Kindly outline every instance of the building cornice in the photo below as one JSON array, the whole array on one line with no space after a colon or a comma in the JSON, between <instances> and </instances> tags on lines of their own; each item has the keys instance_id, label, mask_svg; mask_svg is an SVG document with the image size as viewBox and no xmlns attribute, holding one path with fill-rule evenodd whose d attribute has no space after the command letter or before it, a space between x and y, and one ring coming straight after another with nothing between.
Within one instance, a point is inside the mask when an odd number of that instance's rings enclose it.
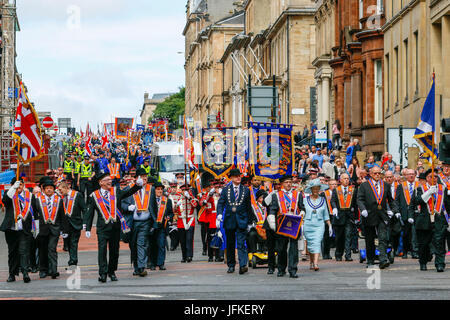
<instances>
[{"instance_id":1,"label":"building cornice","mask_svg":"<svg viewBox=\"0 0 450 320\"><path fill-rule=\"evenodd\" d=\"M288 16L314 16L316 10L313 6L308 8L304 8L294 9L291 8L284 11L283 11L277 19L269 29L269 31L267 35L267 39L271 39L277 34L275 34L281 26L284 23Z\"/></svg>"},{"instance_id":2,"label":"building cornice","mask_svg":"<svg viewBox=\"0 0 450 320\"><path fill-rule=\"evenodd\" d=\"M425 2L427 0L411 0L411 1L408 5L403 8L395 15L381 27L381 28L384 34L387 30L388 30L396 23L400 20L408 13L418 4L421 2Z\"/></svg>"}]
</instances>

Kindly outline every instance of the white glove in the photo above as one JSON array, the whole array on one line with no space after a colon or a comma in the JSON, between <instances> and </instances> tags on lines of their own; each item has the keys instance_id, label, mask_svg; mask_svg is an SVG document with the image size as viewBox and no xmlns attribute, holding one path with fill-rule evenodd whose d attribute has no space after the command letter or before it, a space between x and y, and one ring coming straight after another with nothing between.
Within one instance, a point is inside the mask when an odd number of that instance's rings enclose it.
<instances>
[{"instance_id":1,"label":"white glove","mask_svg":"<svg viewBox=\"0 0 450 320\"><path fill-rule=\"evenodd\" d=\"M222 240L223 238L223 236L220 230L219 230L217 234L219 238L220 237Z\"/></svg>"},{"instance_id":2,"label":"white glove","mask_svg":"<svg viewBox=\"0 0 450 320\"><path fill-rule=\"evenodd\" d=\"M184 228L185 228L186 231L188 231L190 227L189 225L185 224Z\"/></svg>"},{"instance_id":3,"label":"white glove","mask_svg":"<svg viewBox=\"0 0 450 320\"><path fill-rule=\"evenodd\" d=\"M136 184L138 187L142 187L143 185L143 181L141 177L139 176L137 180L136 179Z\"/></svg>"},{"instance_id":4,"label":"white glove","mask_svg":"<svg viewBox=\"0 0 450 320\"><path fill-rule=\"evenodd\" d=\"M409 217L408 221L411 225L412 224L414 223L414 219L410 218Z\"/></svg>"},{"instance_id":5,"label":"white glove","mask_svg":"<svg viewBox=\"0 0 450 320\"><path fill-rule=\"evenodd\" d=\"M333 230L331 224L329 227L329 237L332 237L333 235Z\"/></svg>"},{"instance_id":6,"label":"white glove","mask_svg":"<svg viewBox=\"0 0 450 320\"><path fill-rule=\"evenodd\" d=\"M387 211L387 216L388 214L389 218L392 218L394 214L392 211Z\"/></svg>"},{"instance_id":7,"label":"white glove","mask_svg":"<svg viewBox=\"0 0 450 320\"><path fill-rule=\"evenodd\" d=\"M86 231L85 235L87 239L88 237L88 240L91 236L91 232L90 231Z\"/></svg>"},{"instance_id":8,"label":"white glove","mask_svg":"<svg viewBox=\"0 0 450 320\"><path fill-rule=\"evenodd\" d=\"M268 215L267 220L269 224L269 226L272 230L276 231L276 229L275 216L273 215Z\"/></svg>"},{"instance_id":9,"label":"white glove","mask_svg":"<svg viewBox=\"0 0 450 320\"><path fill-rule=\"evenodd\" d=\"M21 182L20 181L16 181L12 187L8 190L7 195L10 199L13 199L14 195L15 197L16 192L19 187Z\"/></svg>"},{"instance_id":10,"label":"white glove","mask_svg":"<svg viewBox=\"0 0 450 320\"><path fill-rule=\"evenodd\" d=\"M398 220L399 219L401 218L401 214L400 213L396 213L395 216Z\"/></svg>"},{"instance_id":11,"label":"white glove","mask_svg":"<svg viewBox=\"0 0 450 320\"><path fill-rule=\"evenodd\" d=\"M12 188L17 189L20 187L21 182L20 181L16 181L12 187Z\"/></svg>"},{"instance_id":12,"label":"white glove","mask_svg":"<svg viewBox=\"0 0 450 320\"><path fill-rule=\"evenodd\" d=\"M361 213L361 217L362 215L365 219L366 218L368 217L368 213L367 210L363 210Z\"/></svg>"},{"instance_id":13,"label":"white glove","mask_svg":"<svg viewBox=\"0 0 450 320\"><path fill-rule=\"evenodd\" d=\"M187 199L190 199L190 195L188 191L186 191L185 190L184 195Z\"/></svg>"},{"instance_id":14,"label":"white glove","mask_svg":"<svg viewBox=\"0 0 450 320\"><path fill-rule=\"evenodd\" d=\"M450 232L450 224L448 228L447 227L447 232Z\"/></svg>"},{"instance_id":15,"label":"white glove","mask_svg":"<svg viewBox=\"0 0 450 320\"><path fill-rule=\"evenodd\" d=\"M211 196L215 193L215 188L212 188L209 193L210 197Z\"/></svg>"},{"instance_id":16,"label":"white glove","mask_svg":"<svg viewBox=\"0 0 450 320\"><path fill-rule=\"evenodd\" d=\"M450 195L450 191L449 189L447 193L448 195L449 197Z\"/></svg>"},{"instance_id":17,"label":"white glove","mask_svg":"<svg viewBox=\"0 0 450 320\"><path fill-rule=\"evenodd\" d=\"M338 210L339 209L335 208L332 210L334 216L337 218L335 219L339 219L338 214Z\"/></svg>"},{"instance_id":18,"label":"white glove","mask_svg":"<svg viewBox=\"0 0 450 320\"><path fill-rule=\"evenodd\" d=\"M216 220L221 222L223 217L220 213L218 216L217 214Z\"/></svg>"},{"instance_id":19,"label":"white glove","mask_svg":"<svg viewBox=\"0 0 450 320\"><path fill-rule=\"evenodd\" d=\"M176 207L181 207L182 206L182 202L183 201L179 200L176 205L178 206Z\"/></svg>"},{"instance_id":20,"label":"white glove","mask_svg":"<svg viewBox=\"0 0 450 320\"><path fill-rule=\"evenodd\" d=\"M63 239L65 239L70 235L62 233L61 235Z\"/></svg>"},{"instance_id":21,"label":"white glove","mask_svg":"<svg viewBox=\"0 0 450 320\"><path fill-rule=\"evenodd\" d=\"M86 224L83 224L83 231L86 231Z\"/></svg>"},{"instance_id":22,"label":"white glove","mask_svg":"<svg viewBox=\"0 0 450 320\"><path fill-rule=\"evenodd\" d=\"M435 186L431 186L428 191L422 194L422 198L424 202L428 202L428 201L432 195L433 194L437 192L437 187Z\"/></svg>"},{"instance_id":23,"label":"white glove","mask_svg":"<svg viewBox=\"0 0 450 320\"><path fill-rule=\"evenodd\" d=\"M128 207L128 211L133 212L135 211L136 207L135 205L129 205Z\"/></svg>"}]
</instances>

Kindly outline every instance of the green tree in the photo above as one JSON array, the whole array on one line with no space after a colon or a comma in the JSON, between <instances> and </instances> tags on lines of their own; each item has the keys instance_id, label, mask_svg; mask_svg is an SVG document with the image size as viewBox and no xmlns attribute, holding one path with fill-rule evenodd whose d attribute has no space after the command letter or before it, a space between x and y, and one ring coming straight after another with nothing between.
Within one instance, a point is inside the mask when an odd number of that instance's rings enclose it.
<instances>
[{"instance_id":1,"label":"green tree","mask_svg":"<svg viewBox=\"0 0 450 320\"><path fill-rule=\"evenodd\" d=\"M158 104L152 116L148 118L148 123L151 123L153 119L164 118L168 118L173 127L178 127L179 116L184 114L185 110L185 87L181 87L179 92L170 96L163 102Z\"/></svg>"}]
</instances>

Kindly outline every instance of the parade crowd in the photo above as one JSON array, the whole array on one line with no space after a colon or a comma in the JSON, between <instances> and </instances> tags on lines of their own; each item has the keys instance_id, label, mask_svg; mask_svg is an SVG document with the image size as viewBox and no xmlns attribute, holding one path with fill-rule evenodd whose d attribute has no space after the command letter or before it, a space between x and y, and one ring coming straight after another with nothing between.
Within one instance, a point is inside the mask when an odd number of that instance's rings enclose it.
<instances>
[{"instance_id":1,"label":"parade crowd","mask_svg":"<svg viewBox=\"0 0 450 320\"><path fill-rule=\"evenodd\" d=\"M358 162L357 152L362 151L358 139L341 146L340 136L334 136L332 148L328 145L323 148L311 143L295 147L295 167L293 175L285 175L276 183L262 180L247 170L232 169L225 178L217 179L205 173L195 187L186 181L185 173L177 173L177 183L163 184L151 164L151 144L134 145L128 152L126 142L114 139L104 148L100 138L92 138L91 156L86 153L84 139L75 139L65 142L66 153L62 167L55 171L49 169L33 190L25 189L26 176L13 180L1 199L6 214L0 229L4 233L8 247L9 283L22 272L24 282L30 282L29 273L39 272L40 278L58 278L57 244L61 236L64 240L64 250L69 252L68 266L78 265L78 245L81 235L90 239L94 224L98 242L98 266L100 282L115 281L121 240L129 245L134 276L148 276L146 269L165 271L166 250L174 251L181 247L181 264L194 261L194 232L197 224L201 230L202 254L208 257L208 263L226 263L228 273L234 273L238 264L240 274L248 273L248 267L260 253L267 254L268 273L283 277L288 271L290 278L297 278L299 261L309 261L310 270L319 271L319 258L331 260L330 249L334 248L335 262L353 261L355 254L361 259L362 250L368 267L373 267L377 259L380 269L388 268L398 256L404 259L418 259L419 270L427 270L427 263L433 260L437 271L442 272L445 267L445 256L450 249L450 231L447 214L450 210L450 163L439 163L435 170L425 170L422 162L417 163L417 168L403 168L392 160L392 155L385 153L380 160L369 154L364 164ZM290 215L301 217L301 227L295 236L282 234L280 227L284 218ZM359 248L358 239L364 239L365 248Z\"/></svg>"}]
</instances>

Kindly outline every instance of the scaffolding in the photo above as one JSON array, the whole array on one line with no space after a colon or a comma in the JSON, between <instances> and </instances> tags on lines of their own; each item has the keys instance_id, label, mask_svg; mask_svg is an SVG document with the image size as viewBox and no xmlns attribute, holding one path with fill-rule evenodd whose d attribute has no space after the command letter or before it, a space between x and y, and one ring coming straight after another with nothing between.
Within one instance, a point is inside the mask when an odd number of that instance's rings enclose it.
<instances>
[{"instance_id":1,"label":"scaffolding","mask_svg":"<svg viewBox=\"0 0 450 320\"><path fill-rule=\"evenodd\" d=\"M0 171L4 171L10 169L12 164L16 164L16 154L12 151L13 141L12 134L13 130L17 100L19 81L19 76L16 70L16 32L20 30L16 12L16 0L0 0L0 19L1 23L0 30L0 39L1 43L0 48L1 61L0 66L0 158Z\"/></svg>"}]
</instances>

